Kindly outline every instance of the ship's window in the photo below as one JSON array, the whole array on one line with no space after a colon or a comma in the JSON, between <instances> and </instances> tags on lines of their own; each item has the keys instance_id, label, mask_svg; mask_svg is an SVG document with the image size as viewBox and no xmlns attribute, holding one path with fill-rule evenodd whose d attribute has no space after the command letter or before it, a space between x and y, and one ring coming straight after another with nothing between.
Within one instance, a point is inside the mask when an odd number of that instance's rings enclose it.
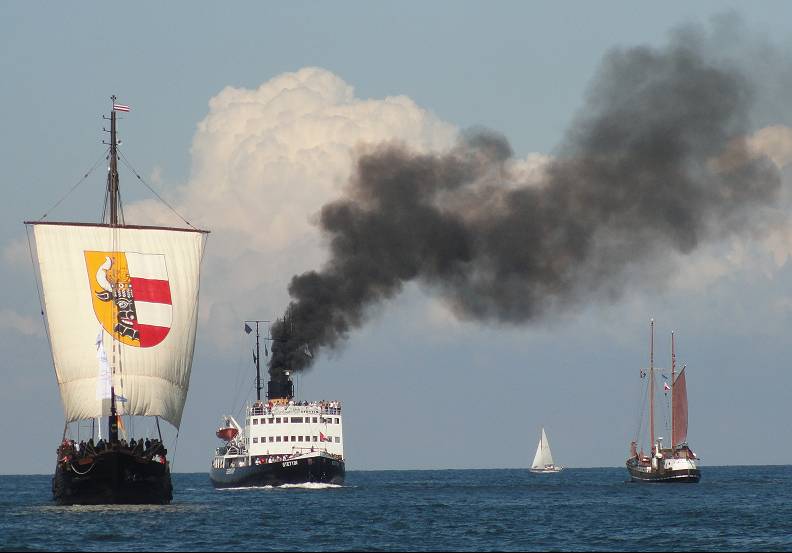
<instances>
[{"instance_id":1,"label":"ship's window","mask_svg":"<svg viewBox=\"0 0 792 553\"><path fill-rule=\"evenodd\" d=\"M335 443L340 443L340 437L335 437Z\"/></svg>"},{"instance_id":2,"label":"ship's window","mask_svg":"<svg viewBox=\"0 0 792 553\"><path fill-rule=\"evenodd\" d=\"M288 436L284 436L283 439L284 442L288 442L289 441L289 437Z\"/></svg>"},{"instance_id":3,"label":"ship's window","mask_svg":"<svg viewBox=\"0 0 792 553\"><path fill-rule=\"evenodd\" d=\"M256 425L258 424L258 419L254 418L253 420L253 424Z\"/></svg>"},{"instance_id":4,"label":"ship's window","mask_svg":"<svg viewBox=\"0 0 792 553\"><path fill-rule=\"evenodd\" d=\"M279 417L277 418L276 419L276 423L279 423L277 424L281 423L281 418Z\"/></svg>"},{"instance_id":5,"label":"ship's window","mask_svg":"<svg viewBox=\"0 0 792 553\"><path fill-rule=\"evenodd\" d=\"M313 423L317 423L318 422L318 418L317 417L313 417L312 421Z\"/></svg>"},{"instance_id":6,"label":"ship's window","mask_svg":"<svg viewBox=\"0 0 792 553\"><path fill-rule=\"evenodd\" d=\"M310 442L310 436L305 436L305 440L306 442Z\"/></svg>"},{"instance_id":7,"label":"ship's window","mask_svg":"<svg viewBox=\"0 0 792 553\"><path fill-rule=\"evenodd\" d=\"M335 418L335 423L338 424L339 424L339 418Z\"/></svg>"},{"instance_id":8,"label":"ship's window","mask_svg":"<svg viewBox=\"0 0 792 553\"><path fill-rule=\"evenodd\" d=\"M296 441L296 437L295 436L291 436L291 442L295 442Z\"/></svg>"},{"instance_id":9,"label":"ship's window","mask_svg":"<svg viewBox=\"0 0 792 553\"><path fill-rule=\"evenodd\" d=\"M253 443L258 443L258 438L256 437L253 438Z\"/></svg>"},{"instance_id":10,"label":"ship's window","mask_svg":"<svg viewBox=\"0 0 792 553\"><path fill-rule=\"evenodd\" d=\"M274 437L270 436L268 439L269 442L273 442L274 441Z\"/></svg>"},{"instance_id":11,"label":"ship's window","mask_svg":"<svg viewBox=\"0 0 792 553\"><path fill-rule=\"evenodd\" d=\"M313 442L317 442L318 441L318 437L317 436L313 436L312 439Z\"/></svg>"},{"instance_id":12,"label":"ship's window","mask_svg":"<svg viewBox=\"0 0 792 553\"><path fill-rule=\"evenodd\" d=\"M266 424L266 420L265 418L261 418L260 423L262 424Z\"/></svg>"},{"instance_id":13,"label":"ship's window","mask_svg":"<svg viewBox=\"0 0 792 553\"><path fill-rule=\"evenodd\" d=\"M274 418L270 417L268 420L269 425L274 423Z\"/></svg>"},{"instance_id":14,"label":"ship's window","mask_svg":"<svg viewBox=\"0 0 792 553\"><path fill-rule=\"evenodd\" d=\"M301 435L302 436L298 436L298 440L299 442L303 442L303 436Z\"/></svg>"},{"instance_id":15,"label":"ship's window","mask_svg":"<svg viewBox=\"0 0 792 553\"><path fill-rule=\"evenodd\" d=\"M276 438L276 442L281 442L281 436L277 436Z\"/></svg>"},{"instance_id":16,"label":"ship's window","mask_svg":"<svg viewBox=\"0 0 792 553\"><path fill-rule=\"evenodd\" d=\"M290 422L293 423L302 423L303 421L303 417L291 417Z\"/></svg>"}]
</instances>

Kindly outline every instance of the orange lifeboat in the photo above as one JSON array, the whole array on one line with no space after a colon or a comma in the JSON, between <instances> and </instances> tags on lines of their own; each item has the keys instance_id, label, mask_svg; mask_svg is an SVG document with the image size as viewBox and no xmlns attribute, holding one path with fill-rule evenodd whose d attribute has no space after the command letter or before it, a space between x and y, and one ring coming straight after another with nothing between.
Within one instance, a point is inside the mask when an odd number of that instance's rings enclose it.
<instances>
[{"instance_id":1,"label":"orange lifeboat","mask_svg":"<svg viewBox=\"0 0 792 553\"><path fill-rule=\"evenodd\" d=\"M238 429L231 427L221 427L215 432L218 438L227 442L233 440L238 434Z\"/></svg>"}]
</instances>

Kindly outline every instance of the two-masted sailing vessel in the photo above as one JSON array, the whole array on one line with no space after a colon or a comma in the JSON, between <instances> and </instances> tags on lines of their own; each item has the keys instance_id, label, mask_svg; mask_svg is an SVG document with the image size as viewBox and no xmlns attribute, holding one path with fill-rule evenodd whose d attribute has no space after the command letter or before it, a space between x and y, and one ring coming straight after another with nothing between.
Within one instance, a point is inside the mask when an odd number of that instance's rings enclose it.
<instances>
[{"instance_id":1,"label":"two-masted sailing vessel","mask_svg":"<svg viewBox=\"0 0 792 553\"><path fill-rule=\"evenodd\" d=\"M116 103L115 95L109 119L108 170L105 206L101 222L54 222L43 220L25 222L37 271L40 297L65 416L65 424L52 483L53 497L58 504L166 504L173 498L168 452L162 438L160 419L179 427L188 389L196 332L200 265L207 232L198 229L126 225L119 193L117 121L116 112L128 112L130 107ZM128 433L134 426L135 417L148 417L152 435L135 436Z\"/></svg>"},{"instance_id":2,"label":"two-masted sailing vessel","mask_svg":"<svg viewBox=\"0 0 792 553\"><path fill-rule=\"evenodd\" d=\"M626 463L631 480L638 482L685 482L694 483L700 481L700 471L696 454L691 450L687 442L688 424L688 405L686 381L686 365L677 375L674 341L674 333L671 334L671 384L664 382L664 392L671 394L671 444L664 446L662 437L656 435L655 415L656 407L656 376L659 371L662 375L662 370L654 367L654 320L650 320L650 363L648 369L641 369L641 379L648 378L650 451L648 455L642 449L638 452L638 436L630 444L630 457Z\"/></svg>"},{"instance_id":3,"label":"two-masted sailing vessel","mask_svg":"<svg viewBox=\"0 0 792 553\"><path fill-rule=\"evenodd\" d=\"M340 485L344 483L345 471L342 406L340 401L295 401L294 385L287 367L271 367L267 390L267 401L262 400L262 391L260 365L260 324L267 321L245 321L245 331L252 332L251 324L255 323L256 333L256 401L246 406L244 424L240 424L233 416L225 415L215 435L225 443L215 450L209 475L212 483L216 488L222 488L312 483ZM274 342L273 350L279 345Z\"/></svg>"},{"instance_id":4,"label":"two-masted sailing vessel","mask_svg":"<svg viewBox=\"0 0 792 553\"><path fill-rule=\"evenodd\" d=\"M534 473L558 473L564 468L554 464L554 462L548 439L544 428L542 428L540 438L532 465L529 470Z\"/></svg>"}]
</instances>

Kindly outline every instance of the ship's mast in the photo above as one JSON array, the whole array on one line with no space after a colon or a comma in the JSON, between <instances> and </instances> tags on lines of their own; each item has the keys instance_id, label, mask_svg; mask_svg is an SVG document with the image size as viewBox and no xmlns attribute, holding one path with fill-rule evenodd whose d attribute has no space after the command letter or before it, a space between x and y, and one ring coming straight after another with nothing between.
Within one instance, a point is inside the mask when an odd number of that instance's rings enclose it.
<instances>
[{"instance_id":1,"label":"ship's mast","mask_svg":"<svg viewBox=\"0 0 792 553\"><path fill-rule=\"evenodd\" d=\"M650 419L651 437L650 450L654 455L655 439L654 403L655 388L655 384L653 356L653 350L654 320L650 318L650 367L649 371L650 381Z\"/></svg>"},{"instance_id":2,"label":"ship's mast","mask_svg":"<svg viewBox=\"0 0 792 553\"><path fill-rule=\"evenodd\" d=\"M261 393L262 385L261 387L260 364L260 337L259 324L260 323L256 322L256 393L257 401L261 401Z\"/></svg>"},{"instance_id":3,"label":"ship's mast","mask_svg":"<svg viewBox=\"0 0 792 553\"><path fill-rule=\"evenodd\" d=\"M256 395L257 401L261 401L261 392L262 388L260 370L260 323L269 323L269 321L263 320L250 320L245 322L245 324L250 323L255 323L256 327L256 349L255 353L256 373Z\"/></svg>"},{"instance_id":4,"label":"ship's mast","mask_svg":"<svg viewBox=\"0 0 792 553\"><path fill-rule=\"evenodd\" d=\"M116 114L115 110L111 110L111 130L110 159L110 168L108 176L108 190L110 210L110 223L113 227L118 225L118 198L119 190L118 186L119 182L117 166L117 149L116 126ZM115 101L115 95L111 98Z\"/></svg>"},{"instance_id":5,"label":"ship's mast","mask_svg":"<svg viewBox=\"0 0 792 553\"><path fill-rule=\"evenodd\" d=\"M671 337L671 447L673 452L675 446L674 441L675 422L674 411L674 393L673 393L675 382L675 354L674 333L672 330Z\"/></svg>"},{"instance_id":6,"label":"ship's mast","mask_svg":"<svg viewBox=\"0 0 792 553\"><path fill-rule=\"evenodd\" d=\"M110 120L110 155L107 188L107 208L109 212L109 223L112 228L118 227L119 197L119 179L117 165L117 143L116 121L115 102L117 97L114 94L111 98L112 104ZM118 418L115 399L114 383L111 379L111 391L110 413L108 421L108 438L110 443L118 443Z\"/></svg>"},{"instance_id":7,"label":"ship's mast","mask_svg":"<svg viewBox=\"0 0 792 553\"><path fill-rule=\"evenodd\" d=\"M105 216L109 224L113 227L119 226L119 214L121 214L121 221L123 226L123 215L120 209L120 197L118 167L117 161L118 157L118 153L117 148L118 144L117 135L115 103L117 98L114 94L111 98L113 106L111 110L110 121L109 163L106 195Z\"/></svg>"}]
</instances>

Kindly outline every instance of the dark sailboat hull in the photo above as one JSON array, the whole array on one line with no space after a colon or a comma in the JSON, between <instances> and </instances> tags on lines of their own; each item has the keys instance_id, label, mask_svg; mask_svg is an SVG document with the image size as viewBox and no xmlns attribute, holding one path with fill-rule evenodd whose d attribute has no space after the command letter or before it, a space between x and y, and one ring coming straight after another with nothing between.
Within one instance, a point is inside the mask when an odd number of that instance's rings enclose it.
<instances>
[{"instance_id":1,"label":"dark sailboat hull","mask_svg":"<svg viewBox=\"0 0 792 553\"><path fill-rule=\"evenodd\" d=\"M694 469L665 470L661 469L647 470L642 470L637 466L628 462L627 467L631 481L635 482L654 483L698 483L701 477L700 470L696 468Z\"/></svg>"},{"instance_id":2,"label":"dark sailboat hull","mask_svg":"<svg viewBox=\"0 0 792 553\"><path fill-rule=\"evenodd\" d=\"M52 481L53 499L60 505L136 504L168 504L172 499L172 483L168 464L155 461L145 457L136 456L128 452L118 451L105 451L88 460L59 462Z\"/></svg>"},{"instance_id":3,"label":"dark sailboat hull","mask_svg":"<svg viewBox=\"0 0 792 553\"><path fill-rule=\"evenodd\" d=\"M345 475L345 465L344 461L322 456L317 456L263 464L222 468L212 468L210 472L210 479L215 488L223 488L256 486L279 486L285 484L322 483L341 485L344 481Z\"/></svg>"}]
</instances>

